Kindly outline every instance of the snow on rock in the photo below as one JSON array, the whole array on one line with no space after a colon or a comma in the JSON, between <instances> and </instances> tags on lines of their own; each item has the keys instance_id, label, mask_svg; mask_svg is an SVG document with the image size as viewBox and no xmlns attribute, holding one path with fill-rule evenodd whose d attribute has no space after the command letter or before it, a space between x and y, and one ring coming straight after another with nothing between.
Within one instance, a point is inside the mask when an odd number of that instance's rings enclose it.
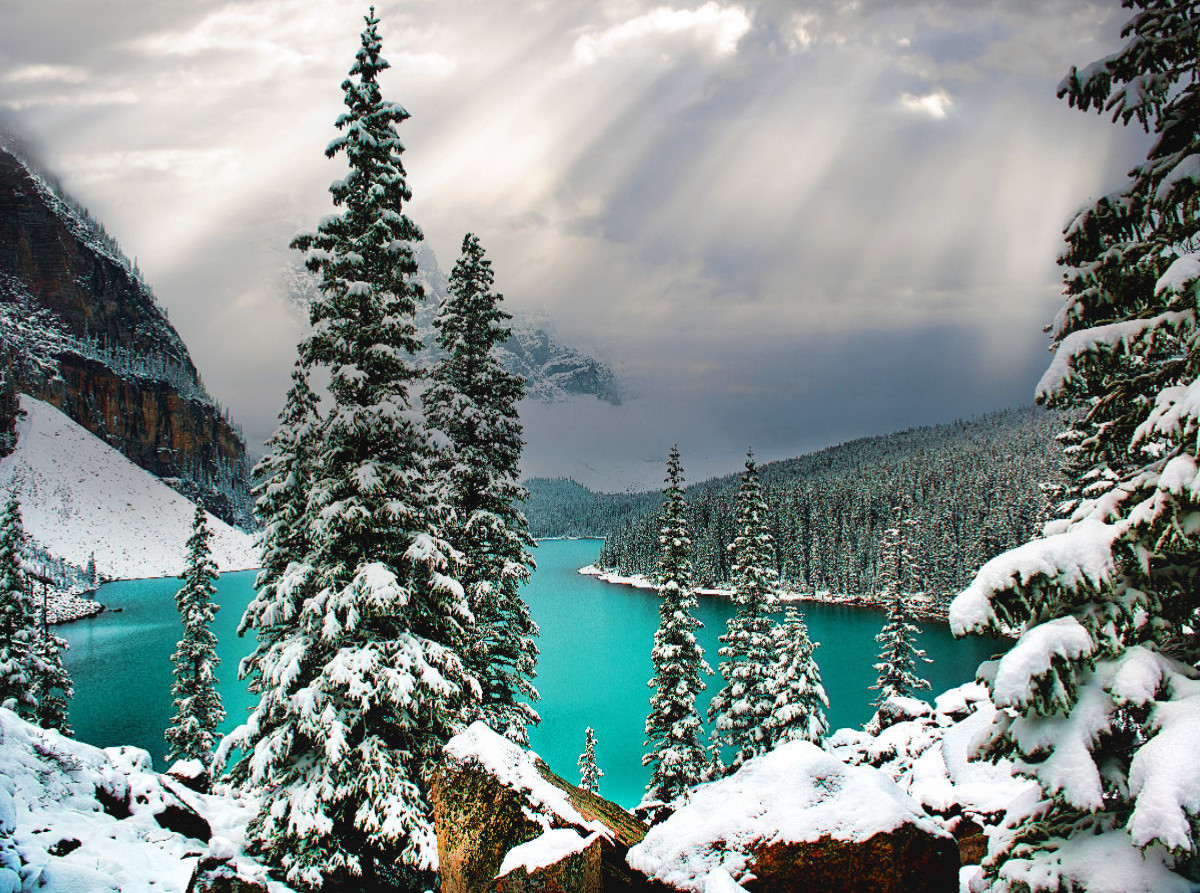
<instances>
[{"instance_id":1,"label":"snow on rock","mask_svg":"<svg viewBox=\"0 0 1200 893\"><path fill-rule=\"evenodd\" d=\"M737 880L753 870L753 851L763 845L814 842L824 838L859 843L909 825L937 839L950 837L884 773L864 765L848 765L808 742L794 741L749 761L730 777L694 788L691 798L662 823L650 829L643 841L628 852L628 864L653 878L681 889L702 893L712 872L721 869Z\"/></svg>"},{"instance_id":2,"label":"snow on rock","mask_svg":"<svg viewBox=\"0 0 1200 893\"><path fill-rule=\"evenodd\" d=\"M554 774L538 756L515 745L478 721L446 743L442 761L430 776L429 795L437 837L439 876L443 890L478 893L495 890L514 891L527 889L523 879L529 877L529 890L544 882L548 890L563 877L581 872L586 877L607 877L613 884L637 887L640 882L624 859L629 848L644 838L646 827L624 809ZM530 875L518 870L499 872L503 865L542 863L547 850L577 839L585 841L582 852L566 855L552 865L536 867ZM575 837L565 834L546 835L554 830L569 830ZM542 843L527 849L520 848L534 839ZM504 878L504 884L492 884L497 877Z\"/></svg>"},{"instance_id":3,"label":"snow on rock","mask_svg":"<svg viewBox=\"0 0 1200 893\"><path fill-rule=\"evenodd\" d=\"M568 828L550 829L532 840L514 847L505 857L497 873L498 878L517 870L523 870L528 874L532 874L539 869L549 867L569 856L581 853L602 836L596 831L585 838L573 829Z\"/></svg>"},{"instance_id":4,"label":"snow on rock","mask_svg":"<svg viewBox=\"0 0 1200 893\"><path fill-rule=\"evenodd\" d=\"M503 785L522 794L534 808L533 818L549 831L555 819L570 825L581 826L608 836L609 830L600 822L588 822L573 805L565 792L546 780L538 770L538 756L531 751L527 751L496 733L482 721L476 721L465 731L451 739L443 750L447 757L461 763L477 763Z\"/></svg>"},{"instance_id":5,"label":"snow on rock","mask_svg":"<svg viewBox=\"0 0 1200 893\"><path fill-rule=\"evenodd\" d=\"M51 405L22 394L21 405L28 415L18 423L19 440L16 452L0 461L0 492L14 486L21 504L24 529L43 549L79 567L85 567L94 553L98 573L108 578L125 579L178 575L182 570L195 507L193 503L101 441ZM252 537L209 515L213 556L220 572L253 568L260 563Z\"/></svg>"},{"instance_id":6,"label":"snow on rock","mask_svg":"<svg viewBox=\"0 0 1200 893\"><path fill-rule=\"evenodd\" d=\"M288 893L289 888L266 879L264 866L242 854L245 826L258 807L253 801L220 796L204 796L167 788L159 776L149 770L149 755L135 748L98 749L26 723L9 710L0 709L0 890L38 890L47 893L89 893L93 891L185 891L198 860L205 855L205 844L162 827L156 817L164 808L181 802L201 815L215 832L207 848L233 860L240 874L266 884L271 893ZM6 858L6 844L20 859ZM16 887L12 886L12 873L21 875Z\"/></svg>"}]
</instances>

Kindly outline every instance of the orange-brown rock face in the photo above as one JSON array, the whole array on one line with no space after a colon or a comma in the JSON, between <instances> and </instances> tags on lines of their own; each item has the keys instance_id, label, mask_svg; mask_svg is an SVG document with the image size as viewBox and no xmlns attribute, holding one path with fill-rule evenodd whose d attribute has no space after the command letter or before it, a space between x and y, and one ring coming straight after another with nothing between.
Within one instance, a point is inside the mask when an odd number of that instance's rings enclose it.
<instances>
[{"instance_id":1,"label":"orange-brown rock face","mask_svg":"<svg viewBox=\"0 0 1200 893\"><path fill-rule=\"evenodd\" d=\"M207 508L227 520L247 520L245 447L239 434L206 394L185 346L147 290L122 264L111 241L35 179L16 158L0 149L0 338L15 343L35 360L35 371L23 385L36 397L48 401L141 466L191 497L200 497Z\"/></svg>"}]
</instances>

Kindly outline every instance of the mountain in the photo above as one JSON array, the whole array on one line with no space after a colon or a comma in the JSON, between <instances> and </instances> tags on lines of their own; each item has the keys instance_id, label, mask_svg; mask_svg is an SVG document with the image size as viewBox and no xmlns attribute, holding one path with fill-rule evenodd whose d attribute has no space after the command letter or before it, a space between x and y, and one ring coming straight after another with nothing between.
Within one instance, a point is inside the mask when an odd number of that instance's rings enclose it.
<instances>
[{"instance_id":1,"label":"mountain","mask_svg":"<svg viewBox=\"0 0 1200 893\"><path fill-rule=\"evenodd\" d=\"M250 523L250 503L244 441L238 428L206 389L186 347L136 268L99 224L50 179L0 147L0 346L17 351L22 389L54 405L137 464L229 522Z\"/></svg>"},{"instance_id":2,"label":"mountain","mask_svg":"<svg viewBox=\"0 0 1200 893\"><path fill-rule=\"evenodd\" d=\"M1051 497L1044 489L1059 480L1063 452L1054 437L1063 424L1060 416L1039 409L1029 408L992 413L972 420L856 440L801 457L764 464L759 469L775 544L776 570L787 583L799 589L870 595L874 589L883 531L894 523L890 505L903 496L908 518L917 523L913 541L918 585L940 606L967 584L973 571L990 558L1033 537L1046 514ZM658 493L596 494L568 480L527 480L531 496L524 508L534 535L603 535L606 543L598 564L624 575L651 573L658 558ZM735 511L740 475L733 474L689 486L686 493L696 583L708 586L727 584L730 572L729 545L736 534Z\"/></svg>"},{"instance_id":3,"label":"mountain","mask_svg":"<svg viewBox=\"0 0 1200 893\"><path fill-rule=\"evenodd\" d=\"M123 579L178 575L182 569L195 508L194 504L47 403L23 395L20 402L26 416L17 423L18 438L15 452L0 460L0 494L14 488L21 505L24 527L36 551L61 558L78 568L85 568L94 556L96 569L103 577ZM259 557L251 536L210 515L208 521L212 534L212 554L220 571L256 568Z\"/></svg>"},{"instance_id":4,"label":"mountain","mask_svg":"<svg viewBox=\"0 0 1200 893\"><path fill-rule=\"evenodd\" d=\"M526 397L546 403L553 403L579 395L590 395L614 405L621 403L621 386L615 372L604 362L562 342L549 315L543 312L507 308L512 314L511 335L498 349L507 371L520 375L526 380ZM432 366L440 355L436 342L436 330L433 324L439 306L447 293L449 282L432 249L423 244L416 247L415 256L419 271L416 279L423 288L426 299L418 308L416 323L418 336L427 347L425 362ZM318 289L318 278L303 267L298 252L292 252L284 272L284 286L293 302L306 309Z\"/></svg>"}]
</instances>

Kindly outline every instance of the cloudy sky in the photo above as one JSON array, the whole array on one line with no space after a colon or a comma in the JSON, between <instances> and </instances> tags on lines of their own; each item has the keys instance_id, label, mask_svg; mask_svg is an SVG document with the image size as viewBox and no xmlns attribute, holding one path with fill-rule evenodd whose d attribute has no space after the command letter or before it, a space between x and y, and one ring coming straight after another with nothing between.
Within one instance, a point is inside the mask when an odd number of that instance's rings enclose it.
<instances>
[{"instance_id":1,"label":"cloudy sky","mask_svg":"<svg viewBox=\"0 0 1200 893\"><path fill-rule=\"evenodd\" d=\"M747 444L765 458L784 457L854 437L1026 403L1048 356L1041 328L1058 305L1060 228L1088 197L1115 187L1140 154L1145 138L1069 108L1053 94L1063 74L1115 49L1123 12L1115 0L822 0L816 2L475 0L377 2L386 57L385 94L413 114L401 128L413 198L408 210L448 270L465 231L477 232L495 264L498 285L511 305L548 310L563 338L611 361L635 396L616 409L592 400L527 409L527 472L571 475L608 488L657 483L668 446L679 441L690 478L736 469ZM44 0L4 5L0 18L0 124L18 130L139 262L214 392L261 443L281 402L301 325L279 287L289 237L328 211L326 187L342 165L324 158L362 25L363 6L341 0L258 0L175 3Z\"/></svg>"}]
</instances>

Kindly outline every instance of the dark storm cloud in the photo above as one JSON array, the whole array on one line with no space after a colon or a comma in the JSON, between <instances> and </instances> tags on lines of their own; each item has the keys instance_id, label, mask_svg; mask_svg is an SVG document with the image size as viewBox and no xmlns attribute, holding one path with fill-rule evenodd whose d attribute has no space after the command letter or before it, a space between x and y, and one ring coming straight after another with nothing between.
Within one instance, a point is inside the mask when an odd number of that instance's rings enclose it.
<instances>
[{"instance_id":1,"label":"dark storm cloud","mask_svg":"<svg viewBox=\"0 0 1200 893\"><path fill-rule=\"evenodd\" d=\"M1027 401L1045 355L1040 327L1054 310L1059 274L1054 264L1064 221L1089 195L1110 188L1137 155L1138 139L1056 101L1053 88L1072 63L1084 64L1113 49L1123 10L1090 0L819 0L815 2L463 2L378 3L389 71L384 90L414 114L401 130L414 197L410 210L447 269L466 229L481 235L510 304L549 309L562 335L601 351L621 368L641 397L618 410L596 404L528 409L530 473L552 471L574 454L619 482L674 440L733 469L748 440L774 457L847 437ZM242 419L252 440L266 436L282 396L300 327L279 286L288 238L327 211L327 185L340 171L323 157L361 25L359 5L339 0L253 0L181 4L50 2L8 8L0 44L0 110L45 148L46 159L139 260L216 394Z\"/></svg>"}]
</instances>

